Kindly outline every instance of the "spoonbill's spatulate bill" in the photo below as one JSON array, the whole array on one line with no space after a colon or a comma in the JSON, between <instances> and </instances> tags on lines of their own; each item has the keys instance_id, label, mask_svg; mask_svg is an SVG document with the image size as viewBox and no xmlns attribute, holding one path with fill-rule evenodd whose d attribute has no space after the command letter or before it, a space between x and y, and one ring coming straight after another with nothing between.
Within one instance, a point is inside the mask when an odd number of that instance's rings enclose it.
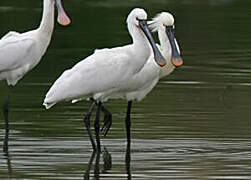
<instances>
[{"instance_id":1,"label":"spoonbill's spatulate bill","mask_svg":"<svg viewBox=\"0 0 251 180\"><path fill-rule=\"evenodd\" d=\"M147 14L143 9L135 8L129 13L127 20L128 29L133 41L132 44L114 48L97 50L91 55L78 63L70 69L65 71L55 82L47 93L43 104L47 109L61 101L68 100L79 100L91 97L95 100L91 105L87 114L84 120L89 134L93 149L100 150L99 123L99 116L102 106L102 102L111 98L123 98L130 102L138 98L127 93L129 89L132 91L137 90L138 84L131 81L133 80L142 69L152 53L154 55L156 64L160 66L164 66L166 62L158 50L148 29L146 21L147 19ZM90 127L90 118L96 102L98 107L96 112L95 127L96 139L97 145L95 144Z\"/></svg>"},{"instance_id":2,"label":"spoonbill's spatulate bill","mask_svg":"<svg viewBox=\"0 0 251 180\"><path fill-rule=\"evenodd\" d=\"M10 92L12 88L26 73L37 65L46 51L47 48L50 42L54 26L54 11L55 2L58 10L58 22L63 25L67 25L70 24L70 19L66 14L64 10L62 5L61 0L43 0L43 14L41 23L38 29L30 31L24 33L20 33L11 31L4 36L0 40L0 80L6 80L9 87L8 95L6 100L3 106L3 110L5 121L5 134L4 145L3 147L5 152L8 152L8 143L9 125L8 120L9 102Z\"/></svg>"},{"instance_id":3,"label":"spoonbill's spatulate bill","mask_svg":"<svg viewBox=\"0 0 251 180\"><path fill-rule=\"evenodd\" d=\"M160 42L159 48L162 54L166 60L166 64L164 67L160 68L159 74L159 78L162 78L170 74L175 68L180 66L183 64L183 60L180 55L180 50L176 39L174 33L174 19L173 15L167 12L163 12L158 14L153 18L153 20L148 22L149 26L152 31L153 32L157 32L158 34L158 38ZM151 62L153 61L147 61L149 62L147 63Z\"/></svg>"}]
</instances>

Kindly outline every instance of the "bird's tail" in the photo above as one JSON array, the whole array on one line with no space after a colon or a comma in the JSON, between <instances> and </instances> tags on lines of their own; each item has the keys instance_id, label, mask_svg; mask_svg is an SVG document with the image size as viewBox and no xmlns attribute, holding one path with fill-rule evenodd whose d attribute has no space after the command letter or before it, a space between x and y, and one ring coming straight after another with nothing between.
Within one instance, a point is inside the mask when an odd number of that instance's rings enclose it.
<instances>
[{"instance_id":1,"label":"bird's tail","mask_svg":"<svg viewBox=\"0 0 251 180\"><path fill-rule=\"evenodd\" d=\"M52 103L46 102L46 100L45 98L43 105L43 107L44 105L46 109L48 109L55 105L57 103Z\"/></svg>"}]
</instances>

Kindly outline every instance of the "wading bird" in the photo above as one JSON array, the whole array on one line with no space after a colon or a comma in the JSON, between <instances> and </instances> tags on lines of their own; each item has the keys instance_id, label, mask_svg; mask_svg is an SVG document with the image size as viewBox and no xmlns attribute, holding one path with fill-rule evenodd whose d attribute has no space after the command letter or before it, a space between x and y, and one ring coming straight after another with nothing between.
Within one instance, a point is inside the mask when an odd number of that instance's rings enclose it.
<instances>
[{"instance_id":1,"label":"wading bird","mask_svg":"<svg viewBox=\"0 0 251 180\"><path fill-rule=\"evenodd\" d=\"M99 122L99 117L102 103L110 98L123 98L130 102L137 97L132 96L125 92L136 90L139 84L130 81L141 71L153 50L154 59L159 66L164 66L166 62L160 53L155 43L147 26L147 14L143 9L135 8L130 13L127 18L127 26L132 39L133 43L125 46L108 49L108 48L97 50L90 56L81 61L69 70L64 71L62 75L57 79L47 93L43 104L47 109L59 102L65 100L79 100L91 97L95 100L90 106L87 114L84 120L91 142L93 149L100 151ZM96 102L97 106L95 125L95 130L97 146L96 147L90 127L90 118Z\"/></svg>"},{"instance_id":2,"label":"wading bird","mask_svg":"<svg viewBox=\"0 0 251 180\"><path fill-rule=\"evenodd\" d=\"M126 83L131 84L137 84L137 88L133 90L128 89L128 92L124 93L131 98L127 98L128 102L126 120L127 144L130 148L130 138L131 140L130 131L131 124L130 119L130 113L131 109L132 101L133 100L141 101L155 86L159 80L161 78L165 77L173 71L175 67L180 67L183 63L182 57L180 57L178 44L175 38L174 33L174 18L170 13L164 12L156 16L150 23L149 27L154 31L158 31L158 37L161 45L156 44L159 48L161 53L164 57L166 61L166 65L162 67L157 65L154 59L154 55L152 54L147 61L142 69L132 78Z\"/></svg>"},{"instance_id":3,"label":"wading bird","mask_svg":"<svg viewBox=\"0 0 251 180\"><path fill-rule=\"evenodd\" d=\"M3 149L6 153L8 150L8 144L9 124L8 119L9 103L9 99L12 87L16 85L16 84L24 75L38 64L45 52L50 42L52 34L54 27L54 11L55 2L58 10L58 22L62 25L66 26L66 25L70 24L70 19L66 14L64 10L62 5L61 0L43 0L43 11L42 20L40 25L38 29L22 33L11 31L4 36L0 40L0 80L6 80L9 87L8 94L5 102L3 106L3 112L5 120L5 136Z\"/></svg>"},{"instance_id":4,"label":"wading bird","mask_svg":"<svg viewBox=\"0 0 251 180\"><path fill-rule=\"evenodd\" d=\"M154 54L151 55L141 70L130 79L127 83L129 87L136 84L136 88L132 89L127 88L127 92L122 92L126 95L128 103L127 107L126 122L127 143L130 148L130 138L131 140L130 131L131 124L130 117L132 101L133 100L141 101L155 86L159 80L161 78L165 77L173 71L175 67L179 67L183 64L183 60L180 56L178 44L175 38L174 31L174 18L170 13L164 12L157 15L150 23L149 27L153 31L157 31L159 40L161 45L156 44L159 48L161 53L164 57L166 66L165 64L163 67L158 65L154 60ZM111 99L113 96L111 94Z\"/></svg>"},{"instance_id":5,"label":"wading bird","mask_svg":"<svg viewBox=\"0 0 251 180\"><path fill-rule=\"evenodd\" d=\"M153 32L157 31L159 40L160 41L160 45L157 44L160 50L166 61L166 65L162 67L158 66L154 60L153 53L150 57L142 69L132 78L126 83L130 84L137 83L137 89L132 90L128 89L126 93L133 97L139 101L143 99L155 86L159 80L159 79L164 77L170 74L175 68L180 66L184 63L180 56L179 47L174 35L174 18L170 13L166 12L162 12L154 17L153 20L148 22L150 28ZM127 141L130 145L130 116L130 110L132 102L128 101L128 105L126 122L127 132Z\"/></svg>"}]
</instances>

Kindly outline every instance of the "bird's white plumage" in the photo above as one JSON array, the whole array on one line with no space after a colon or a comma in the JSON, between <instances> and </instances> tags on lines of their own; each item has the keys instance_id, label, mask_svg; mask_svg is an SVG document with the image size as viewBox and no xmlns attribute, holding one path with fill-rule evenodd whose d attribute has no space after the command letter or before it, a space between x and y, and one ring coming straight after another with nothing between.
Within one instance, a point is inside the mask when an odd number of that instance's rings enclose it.
<instances>
[{"instance_id":1,"label":"bird's white plumage","mask_svg":"<svg viewBox=\"0 0 251 180\"><path fill-rule=\"evenodd\" d=\"M22 33L11 31L4 36L0 40L0 80L7 80L8 85L14 85L30 70L38 64L45 52L50 42L54 26L54 10L55 0L44 0L43 6L44 4L43 15L42 20L39 28L38 29Z\"/></svg>"},{"instance_id":2,"label":"bird's white plumage","mask_svg":"<svg viewBox=\"0 0 251 180\"><path fill-rule=\"evenodd\" d=\"M175 68L171 61L171 46L168 38L165 32L165 26L172 26L174 23L174 19L173 17L170 13L165 12L158 14L150 23L150 29L155 32L156 31L158 32L158 36L160 41L160 45L157 44L157 45L165 59L166 59L166 65L163 67L159 67L154 60L153 52L146 63L140 72L139 72L133 77L128 81L128 86L132 84L136 85L137 87L132 91L130 91L124 92L127 100L133 100L135 99L139 101L143 99L155 86L159 80L159 79L164 77L170 74ZM178 44L176 40L176 42L178 48Z\"/></svg>"},{"instance_id":3,"label":"bird's white plumage","mask_svg":"<svg viewBox=\"0 0 251 180\"><path fill-rule=\"evenodd\" d=\"M171 61L171 47L167 36L165 32L163 24L173 25L174 21L169 14L163 13L154 18L151 23L151 27L153 30L158 32L160 43L159 47L167 62L166 66L162 68L154 61L154 57L152 51L148 48L142 50L142 47L138 47L132 44L127 46L109 49L96 50L94 54L81 61L72 68L64 72L55 82L46 95L44 102L45 107L49 108L58 102L64 100L71 100L74 102L93 96L96 100L104 101L111 98L122 98L128 100L142 100L153 88L157 83L159 79L171 73L175 68ZM130 30L131 23L127 19L129 30L132 35L134 43L138 43L135 39L135 28L131 32ZM164 17L168 14L167 18Z\"/></svg>"},{"instance_id":4,"label":"bird's white plumage","mask_svg":"<svg viewBox=\"0 0 251 180\"><path fill-rule=\"evenodd\" d=\"M150 28L153 32L157 31L158 33L158 37L160 41L160 45L157 44L157 45L165 59L166 59L166 65L163 67L159 67L154 60L154 57L152 53L151 55L146 63L139 73L131 79L128 83L129 84L137 84L137 88L133 91L129 92L131 91L126 92L127 99L131 100L135 99L139 101L143 99L155 86L159 80L159 79L164 77L171 73L175 68L171 61L171 48L169 40L165 32L165 26L172 26L174 22L174 18L173 17L170 13L165 12L158 14L150 23ZM179 44L176 41L177 45Z\"/></svg>"},{"instance_id":5,"label":"bird's white plumage","mask_svg":"<svg viewBox=\"0 0 251 180\"><path fill-rule=\"evenodd\" d=\"M8 85L15 85L19 79L23 77L24 74L36 65L39 61L42 55L42 53L39 49L39 44L38 46L37 39L35 34L34 36L32 31L31 33L19 34L18 33L14 34L9 34L0 40L0 80L2 80L6 79L8 83Z\"/></svg>"},{"instance_id":6,"label":"bird's white plumage","mask_svg":"<svg viewBox=\"0 0 251 180\"><path fill-rule=\"evenodd\" d=\"M135 91L139 87L136 81L132 81L142 69L151 54L152 51L148 42L142 31L138 26L138 19L147 19L147 15L143 9L135 8L129 15L127 19L128 28L133 40L133 44L109 49L96 50L94 54L81 61L72 68L64 72L55 82L47 93L43 104L48 108L60 101L67 100L78 100L90 97L91 96L97 100L104 101L110 98L129 98L126 93Z\"/></svg>"},{"instance_id":7,"label":"bird's white plumage","mask_svg":"<svg viewBox=\"0 0 251 180\"><path fill-rule=\"evenodd\" d=\"M128 74L132 74L131 70L125 68L130 60L126 53L114 53L115 49L106 49L97 51L92 55L81 61L72 68L64 72L56 81L49 91L46 96L46 101L53 101L50 98L54 101L61 101L62 97L65 97L62 99L69 100L84 97L97 94L97 93L106 91L110 89L114 89L128 77Z\"/></svg>"},{"instance_id":8,"label":"bird's white plumage","mask_svg":"<svg viewBox=\"0 0 251 180\"><path fill-rule=\"evenodd\" d=\"M9 32L1 38L1 40L5 39L9 37L18 37L16 36L20 35L20 33L13 31L11 31Z\"/></svg>"}]
</instances>

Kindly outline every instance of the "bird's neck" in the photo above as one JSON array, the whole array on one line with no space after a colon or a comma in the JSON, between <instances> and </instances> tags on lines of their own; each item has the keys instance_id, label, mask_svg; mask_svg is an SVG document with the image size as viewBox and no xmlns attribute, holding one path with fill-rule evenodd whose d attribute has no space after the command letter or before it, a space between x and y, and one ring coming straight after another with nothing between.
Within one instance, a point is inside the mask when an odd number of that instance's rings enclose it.
<instances>
[{"instance_id":1,"label":"bird's neck","mask_svg":"<svg viewBox=\"0 0 251 180\"><path fill-rule=\"evenodd\" d=\"M141 56L141 59L142 63L145 63L149 57L152 51L150 44L148 41L148 40L145 35L141 29L135 26L129 25L128 24L128 28L132 38L133 42L133 47L136 51L136 57L137 55L137 54Z\"/></svg>"},{"instance_id":2,"label":"bird's neck","mask_svg":"<svg viewBox=\"0 0 251 180\"><path fill-rule=\"evenodd\" d=\"M165 66L161 68L159 76L161 77L159 78L162 78L168 75L173 71L175 67L172 63L171 61L171 57L172 51L169 39L168 38L165 31L161 30L158 31L158 36L160 43L161 54L163 55L166 60L166 64Z\"/></svg>"},{"instance_id":3,"label":"bird's neck","mask_svg":"<svg viewBox=\"0 0 251 180\"><path fill-rule=\"evenodd\" d=\"M158 36L160 43L161 50L162 54L167 61L172 61L170 60L171 56L171 52L172 52L170 43L168 38L165 32L166 31L159 30L158 32Z\"/></svg>"},{"instance_id":4,"label":"bird's neck","mask_svg":"<svg viewBox=\"0 0 251 180\"><path fill-rule=\"evenodd\" d=\"M40 33L45 34L45 35L50 37L53 31L54 25L54 16L55 10L54 5L55 7L55 1L49 0L44 0L43 5L43 13L42 18L39 29L38 29Z\"/></svg>"}]
</instances>

